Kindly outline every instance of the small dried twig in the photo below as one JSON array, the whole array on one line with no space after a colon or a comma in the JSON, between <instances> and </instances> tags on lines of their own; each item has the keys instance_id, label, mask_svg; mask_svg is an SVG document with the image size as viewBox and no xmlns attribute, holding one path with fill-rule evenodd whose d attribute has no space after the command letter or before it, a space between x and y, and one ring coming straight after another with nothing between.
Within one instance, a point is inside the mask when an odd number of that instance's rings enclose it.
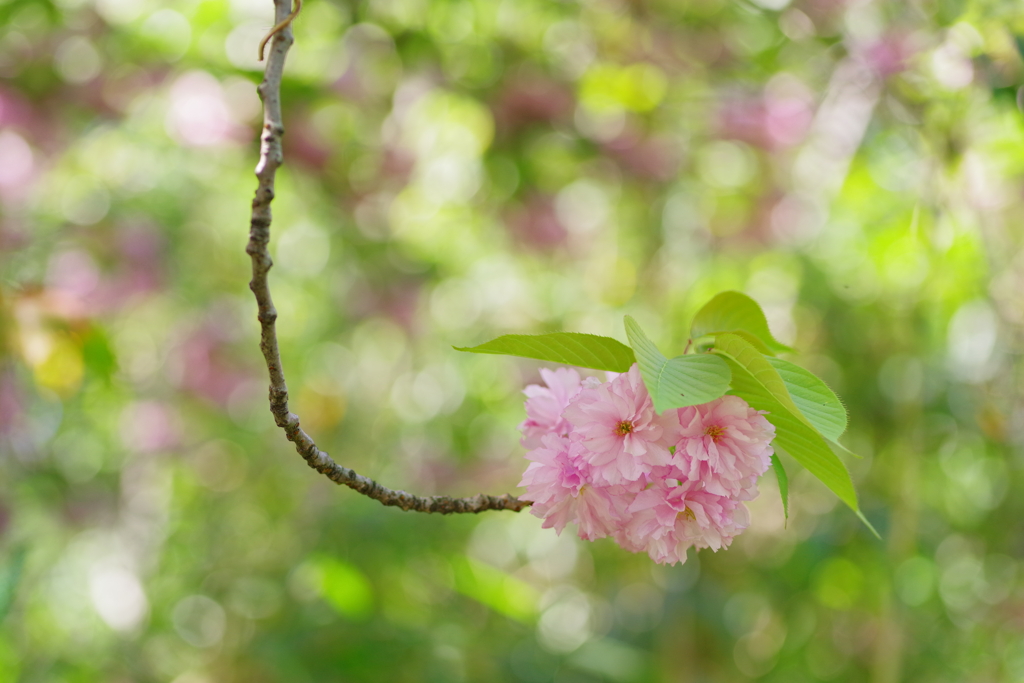
<instances>
[{"instance_id":1,"label":"small dried twig","mask_svg":"<svg viewBox=\"0 0 1024 683\"><path fill-rule=\"evenodd\" d=\"M274 35L289 27L291 23L298 14L302 6L302 0L295 0L294 9L282 20L275 25L260 42L259 47L259 62L264 61L265 49L266 45Z\"/></svg>"},{"instance_id":2,"label":"small dried twig","mask_svg":"<svg viewBox=\"0 0 1024 683\"><path fill-rule=\"evenodd\" d=\"M250 235L246 251L252 260L252 278L249 286L256 298L261 329L261 347L270 377L270 408L276 422L308 465L336 483L344 485L387 506L395 506L407 511L450 513L477 513L487 510L505 510L520 511L531 504L509 494L494 496L482 494L467 498L455 498L448 496L421 496L389 489L372 480L336 463L328 454L318 448L312 438L301 429L299 417L289 411L287 386L282 366L276 333L277 312L273 304L267 276L273 264L268 248L272 216L270 206L273 199L276 171L283 161L281 140L284 132L280 96L280 89L286 55L293 42L290 24L301 5L301 0L296 0L295 10L291 11L291 0L274 0L277 25L265 40L273 39L264 78L257 89L264 105L264 121L260 157L256 170L258 185L252 204Z\"/></svg>"}]
</instances>

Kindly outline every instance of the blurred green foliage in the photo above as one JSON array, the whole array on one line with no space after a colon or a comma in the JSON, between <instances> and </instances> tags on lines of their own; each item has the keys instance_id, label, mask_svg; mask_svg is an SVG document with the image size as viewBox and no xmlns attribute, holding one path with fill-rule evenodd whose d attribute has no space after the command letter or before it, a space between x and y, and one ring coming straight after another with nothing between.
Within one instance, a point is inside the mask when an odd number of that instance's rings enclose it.
<instances>
[{"instance_id":1,"label":"blurred green foliage","mask_svg":"<svg viewBox=\"0 0 1024 683\"><path fill-rule=\"evenodd\" d=\"M1024 324L1024 123L1018 108L1024 9L1010 0L364 0L307 0L285 76L286 157L275 204L272 283L294 408L308 430L338 461L395 488L462 495L513 490L524 466L515 428L522 416L520 388L537 378L537 362L453 352L508 332L581 331L624 339L622 315L633 315L661 348L683 348L695 308L723 289L739 289L760 301L779 340L806 352L792 359L828 380L850 409L849 466L879 542L808 473L790 465L790 517L785 527L773 476L764 477L750 527L727 552L698 554L679 567L658 567L611 544L553 535L526 513L443 518L401 513L337 488L304 466L271 421L245 252L259 124L257 43L271 23L271 0L0 0L0 579L11 600L0 628L0 681L48 682L615 681L1024 681L1024 586L1021 575L1022 453L1021 337Z\"/></svg>"}]
</instances>

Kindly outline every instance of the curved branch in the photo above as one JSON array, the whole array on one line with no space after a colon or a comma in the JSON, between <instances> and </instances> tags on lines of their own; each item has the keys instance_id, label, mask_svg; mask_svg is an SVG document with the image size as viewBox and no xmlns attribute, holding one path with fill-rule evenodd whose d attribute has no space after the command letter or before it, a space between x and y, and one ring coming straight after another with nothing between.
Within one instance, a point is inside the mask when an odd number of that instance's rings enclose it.
<instances>
[{"instance_id":1,"label":"curved branch","mask_svg":"<svg viewBox=\"0 0 1024 683\"><path fill-rule=\"evenodd\" d=\"M407 511L450 513L477 513L487 510L505 510L520 511L531 504L509 494L494 496L482 494L467 498L440 496L425 497L390 489L337 463L325 452L319 449L311 437L302 430L298 416L289 411L287 386L282 366L276 332L277 313L269 290L268 273L273 264L268 248L272 216L270 206L273 199L276 171L283 162L281 139L283 134L280 88L286 55L293 42L291 0L275 0L275 25L265 76L257 90L264 105L264 119L259 163L256 168L258 186L253 200L249 240L246 250L252 260L252 278L249 285L256 298L261 329L260 347L265 359L270 379L269 397L271 411L276 422L308 465L336 483L344 485L387 506L395 506Z\"/></svg>"}]
</instances>

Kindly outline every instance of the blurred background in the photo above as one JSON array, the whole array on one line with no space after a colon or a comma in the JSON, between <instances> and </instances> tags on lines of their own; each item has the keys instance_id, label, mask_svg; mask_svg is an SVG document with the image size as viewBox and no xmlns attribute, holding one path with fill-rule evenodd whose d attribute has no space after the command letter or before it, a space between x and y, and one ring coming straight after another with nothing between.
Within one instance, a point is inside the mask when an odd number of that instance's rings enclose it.
<instances>
[{"instance_id":1,"label":"blurred background","mask_svg":"<svg viewBox=\"0 0 1024 683\"><path fill-rule=\"evenodd\" d=\"M523 385L538 381L538 362L453 352L506 332L582 331L624 339L622 316L631 313L670 356L683 350L691 314L718 290L741 289L762 303L777 337L803 351L792 359L825 377L850 407L849 447L865 457L848 463L880 541L790 458L791 516L785 525L774 478L765 477L750 528L725 552L692 554L685 566L660 567L613 544L554 535L526 512L443 517L402 513L335 486L301 462L270 417L245 249L259 126L257 43L271 24L271 0L0 0L0 614L0 680L48 683L394 682L1024 682L1024 502L1021 354L1024 325L1024 126L1019 106L1024 5L1005 0L308 0L297 22L284 85L286 162L278 178L271 280L294 412L333 458L396 489L457 495L513 491L526 464L518 440Z\"/></svg>"}]
</instances>

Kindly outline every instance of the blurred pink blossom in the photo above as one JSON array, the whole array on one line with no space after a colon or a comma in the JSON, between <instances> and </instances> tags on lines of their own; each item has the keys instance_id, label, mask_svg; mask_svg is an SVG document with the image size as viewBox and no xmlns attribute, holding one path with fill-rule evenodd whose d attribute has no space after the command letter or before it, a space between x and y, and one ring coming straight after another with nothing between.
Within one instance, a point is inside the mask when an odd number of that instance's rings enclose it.
<instances>
[{"instance_id":1,"label":"blurred pink blossom","mask_svg":"<svg viewBox=\"0 0 1024 683\"><path fill-rule=\"evenodd\" d=\"M156 401L138 401L128 405L121 414L120 427L122 441L126 447L138 452L147 453L169 449L177 445L181 439L180 426L177 414L167 403Z\"/></svg>"},{"instance_id":2,"label":"blurred pink blossom","mask_svg":"<svg viewBox=\"0 0 1024 683\"><path fill-rule=\"evenodd\" d=\"M162 257L163 238L155 227L137 225L125 229L117 235L117 253L108 255L116 259L111 267L104 269L99 266L92 253L83 249L73 248L56 251L49 260L46 277L46 307L54 315L71 319L97 316L121 308L162 287Z\"/></svg>"},{"instance_id":3,"label":"blurred pink blossom","mask_svg":"<svg viewBox=\"0 0 1024 683\"><path fill-rule=\"evenodd\" d=\"M31 125L35 120L31 104L19 93L0 87L0 127L14 127L23 128Z\"/></svg>"},{"instance_id":4,"label":"blurred pink blossom","mask_svg":"<svg viewBox=\"0 0 1024 683\"><path fill-rule=\"evenodd\" d=\"M564 416L573 427L573 438L581 441L588 451L584 457L597 469L597 479L609 484L619 484L636 481L653 467L668 464L671 457L667 447L661 440L663 432L662 421L655 413L653 403L641 378L638 366L634 364L629 372L618 376L612 381L585 389L579 395L565 410Z\"/></svg>"},{"instance_id":5,"label":"blurred pink blossom","mask_svg":"<svg viewBox=\"0 0 1024 683\"><path fill-rule=\"evenodd\" d=\"M725 99L720 108L718 125L719 133L724 138L739 140L769 150L776 150L794 146L802 142L808 131L814 115L813 100L809 90L794 78L784 77L771 80L762 95L732 96Z\"/></svg>"},{"instance_id":6,"label":"blurred pink blossom","mask_svg":"<svg viewBox=\"0 0 1024 683\"><path fill-rule=\"evenodd\" d=\"M916 36L909 36L899 33L890 33L873 42L867 44L861 47L859 52L866 63L879 75L884 78L901 72L905 70L911 57L920 49L919 40Z\"/></svg>"},{"instance_id":7,"label":"blurred pink blossom","mask_svg":"<svg viewBox=\"0 0 1024 683\"><path fill-rule=\"evenodd\" d=\"M0 196L9 201L14 199L16 195L23 194L32 181L36 167L35 156L31 147L22 136L11 130L0 130Z\"/></svg>"},{"instance_id":8,"label":"blurred pink blossom","mask_svg":"<svg viewBox=\"0 0 1024 683\"><path fill-rule=\"evenodd\" d=\"M635 363L626 374L611 373L604 384L592 376L581 382L575 369L540 370L546 386L530 385L525 391L528 418L520 426L530 462L519 485L528 489L521 499L534 502L530 513L545 520L542 526L561 532L568 523L577 523L579 537L588 540L611 536L628 551L648 553L658 563L685 562L688 547L722 549L749 524L749 516L743 501L757 497L757 479L769 467L775 429L763 416L738 397L727 396L702 405L667 411L658 417Z\"/></svg>"},{"instance_id":9,"label":"blurred pink blossom","mask_svg":"<svg viewBox=\"0 0 1024 683\"><path fill-rule=\"evenodd\" d=\"M723 396L715 401L674 411L680 424L675 452L672 461L690 480L703 482L708 491L720 495L749 499L745 493L768 468L773 450L770 444L775 435L775 427L764 418L762 413L753 409L741 398L734 396Z\"/></svg>"},{"instance_id":10,"label":"blurred pink blossom","mask_svg":"<svg viewBox=\"0 0 1024 683\"><path fill-rule=\"evenodd\" d=\"M543 437L541 446L531 451L527 456L531 461L519 485L527 487L528 491L521 499L533 501L532 514L544 519L543 528L555 528L559 534L568 522L578 523L580 537L590 541L609 535L624 521L625 501L614 489L594 485L591 480L590 467L581 456L584 451L582 446L564 437L549 434Z\"/></svg>"},{"instance_id":11,"label":"blurred pink blossom","mask_svg":"<svg viewBox=\"0 0 1024 683\"><path fill-rule=\"evenodd\" d=\"M327 165L331 159L334 147L331 140L325 138L318 133L308 114L295 112L294 116L297 124L289 127L288 135L282 139L285 157L317 171L322 171Z\"/></svg>"},{"instance_id":12,"label":"blurred pink blossom","mask_svg":"<svg viewBox=\"0 0 1024 683\"><path fill-rule=\"evenodd\" d=\"M626 171L642 178L663 181L670 180L678 168L681 155L679 145L669 138L656 136L644 137L627 127L621 134L604 144L605 151L611 157Z\"/></svg>"},{"instance_id":13,"label":"blurred pink blossom","mask_svg":"<svg viewBox=\"0 0 1024 683\"><path fill-rule=\"evenodd\" d=\"M575 102L571 91L562 84L536 75L515 78L505 86L492 106L497 127L502 133L509 133L533 123L545 123L571 116Z\"/></svg>"},{"instance_id":14,"label":"blurred pink blossom","mask_svg":"<svg viewBox=\"0 0 1024 683\"><path fill-rule=\"evenodd\" d=\"M554 202L550 197L532 194L522 204L510 211L505 224L516 239L527 246L545 249L561 244L566 240L568 233L558 216Z\"/></svg>"},{"instance_id":15,"label":"blurred pink blossom","mask_svg":"<svg viewBox=\"0 0 1024 683\"><path fill-rule=\"evenodd\" d=\"M639 493L629 508L632 519L616 538L622 546L635 551L646 551L655 562L672 564L686 561L686 550L691 546L700 549L709 547L714 551L728 547L734 537L749 525L749 512L741 502L702 489L700 481L685 481L676 486L656 485Z\"/></svg>"},{"instance_id":16,"label":"blurred pink blossom","mask_svg":"<svg viewBox=\"0 0 1024 683\"><path fill-rule=\"evenodd\" d=\"M220 145L247 141L250 135L249 129L235 120L220 81L204 71L194 70L181 75L170 88L170 104L166 120L167 131L173 138L186 145L198 147Z\"/></svg>"},{"instance_id":17,"label":"blurred pink blossom","mask_svg":"<svg viewBox=\"0 0 1024 683\"><path fill-rule=\"evenodd\" d=\"M23 422L25 409L24 405L25 401L19 386L17 377L12 366L5 363L0 369L0 435L5 435L14 432L16 427Z\"/></svg>"},{"instance_id":18,"label":"blurred pink blossom","mask_svg":"<svg viewBox=\"0 0 1024 683\"><path fill-rule=\"evenodd\" d=\"M529 385L522 391L528 398L525 404L527 419L518 426L524 435L521 442L526 448L535 448L540 445L542 437L548 434L566 436L572 427L562 415L569 402L577 396L582 388L579 375L574 369L562 368L553 371L543 367L539 373L547 386Z\"/></svg>"},{"instance_id":19,"label":"blurred pink blossom","mask_svg":"<svg viewBox=\"0 0 1024 683\"><path fill-rule=\"evenodd\" d=\"M179 365L178 382L182 388L219 405L226 406L237 388L251 378L248 374L238 367L233 355L217 336L215 331L205 327L188 336L176 350L176 360Z\"/></svg>"}]
</instances>

